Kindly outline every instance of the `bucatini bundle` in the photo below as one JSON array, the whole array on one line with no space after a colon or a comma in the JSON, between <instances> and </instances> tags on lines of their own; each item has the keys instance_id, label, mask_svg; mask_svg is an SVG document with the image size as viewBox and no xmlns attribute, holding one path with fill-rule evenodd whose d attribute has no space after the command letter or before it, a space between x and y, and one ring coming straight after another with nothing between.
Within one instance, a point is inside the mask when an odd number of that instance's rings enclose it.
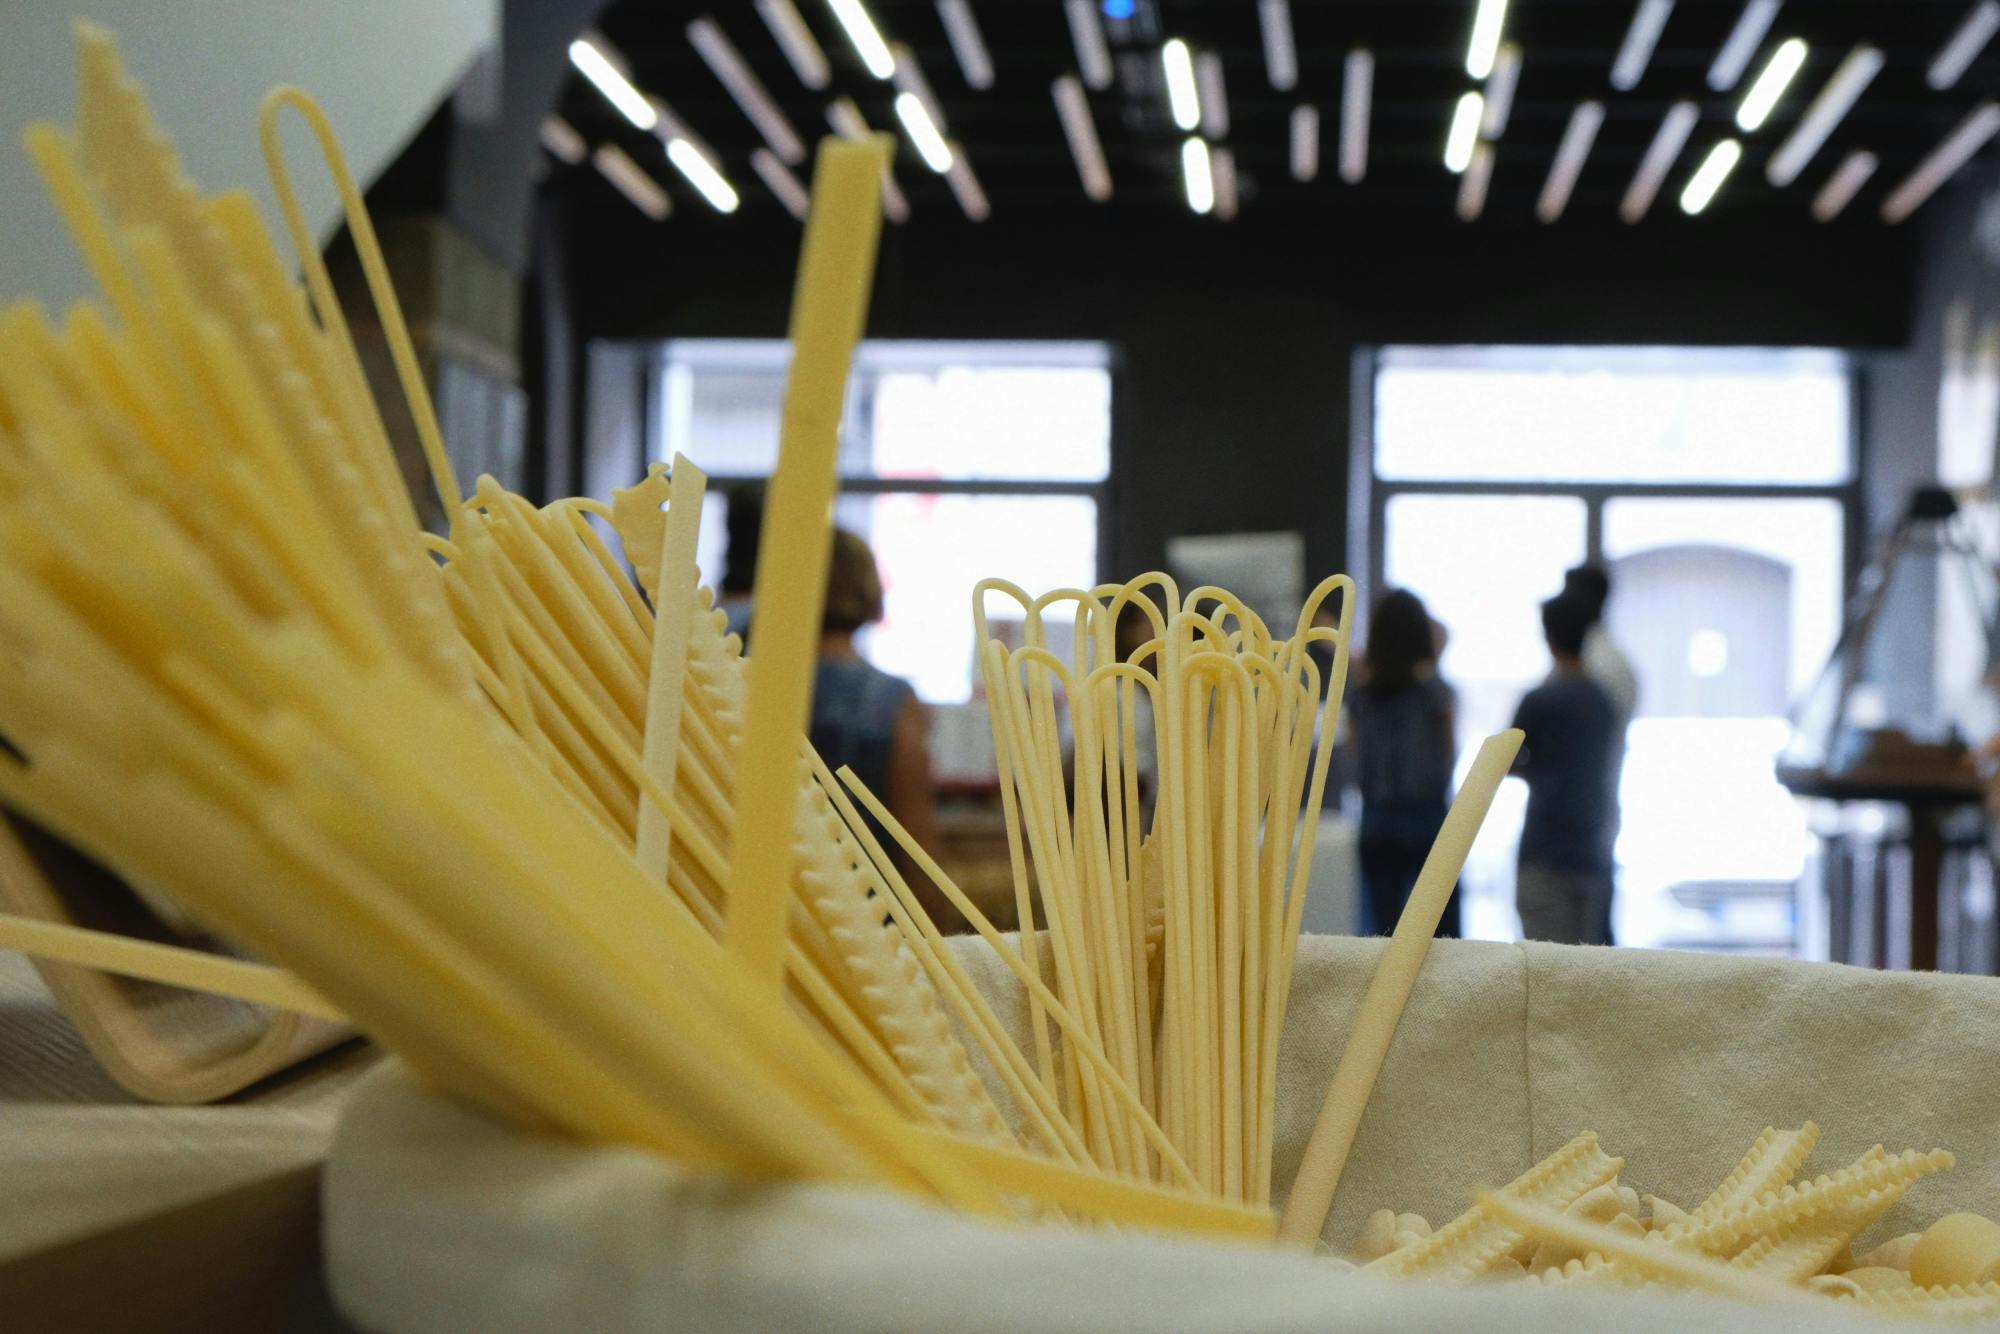
<instances>
[{"instance_id":1,"label":"bucatini bundle","mask_svg":"<svg viewBox=\"0 0 2000 1334\"><path fill-rule=\"evenodd\" d=\"M838 415L872 275L884 147L830 141L819 155L792 324L793 357L756 588L757 652L746 661L694 571L704 477L682 458L613 498L536 506L485 478L460 492L361 202L318 107L292 89L272 95L261 128L306 291L242 194L199 195L102 32L80 30L79 128L33 127L26 142L105 297L52 324L31 305L0 313L0 646L0 796L133 881L275 962L276 969L0 920L0 943L353 1020L441 1090L527 1128L652 1148L698 1169L889 1187L1007 1222L1112 1224L1314 1244L1434 926L1520 736L1505 733L1482 748L1363 1002L1282 1220L1271 1214L1277 1048L1348 657L1352 584L1326 580L1285 634L1221 589L1180 591L1164 576L1035 596L995 579L974 592L1020 921L1048 927L1003 937L852 774L832 774L803 738L821 608ZM1991 1306L2000 1231L1956 1215L1915 1245L1908 1283L1835 1271L1852 1237L1943 1156L1868 1156L1836 1177L1792 1187L1811 1127L1764 1142L1703 1206L1638 1209L1588 1135L1435 1233L1413 1216L1377 1215L1362 1250L1383 1273L1470 1278L1517 1269L1560 1282L1666 1281L1782 1299L1797 1285L1900 1309ZM303 116L333 170L451 531L423 535L282 162L278 116ZM1027 992L1031 1039L1017 1045L923 908L934 893L962 912ZM986 621L992 596L1013 602L1023 631L1010 649ZM1121 658L1118 623L1135 615L1149 626L1144 647ZM1049 617L1070 620L1070 656L1050 651ZM1139 783L1143 747L1159 779L1149 807ZM927 883L910 884L876 824Z\"/></svg>"}]
</instances>

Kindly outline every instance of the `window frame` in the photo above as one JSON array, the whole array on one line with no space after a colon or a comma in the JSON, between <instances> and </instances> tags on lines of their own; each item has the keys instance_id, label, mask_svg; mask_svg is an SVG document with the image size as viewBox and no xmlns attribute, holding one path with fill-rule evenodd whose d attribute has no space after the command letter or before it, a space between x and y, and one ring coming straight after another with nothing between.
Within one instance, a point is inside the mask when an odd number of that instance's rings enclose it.
<instances>
[{"instance_id":1,"label":"window frame","mask_svg":"<svg viewBox=\"0 0 2000 1334\"><path fill-rule=\"evenodd\" d=\"M1846 480L1834 483L1738 483L1555 481L1384 478L1376 468L1376 384L1387 345L1357 348L1354 363L1350 444L1349 551L1361 608L1370 607L1377 591L1385 588L1386 511L1392 497L1408 494L1468 496L1552 496L1578 498L1585 506L1585 562L1602 563L1604 507L1611 500L1636 498L1733 499L1828 499L1840 504L1842 517L1842 594L1853 587L1867 553L1866 491L1867 459L1862 385L1853 356L1838 348L1848 392L1847 432L1850 467Z\"/></svg>"},{"instance_id":2,"label":"window frame","mask_svg":"<svg viewBox=\"0 0 2000 1334\"><path fill-rule=\"evenodd\" d=\"M963 345L1022 353L1021 367L1100 369L1107 378L1109 395L1105 476L1100 479L958 479L837 476L835 496L896 494L1009 498L1076 497L1091 499L1095 510L1095 580L1102 584L1113 565L1115 509L1113 503L1119 454L1118 417L1120 386L1118 350L1109 343L1085 340L868 339L861 346L889 363L887 370L915 369L914 348ZM665 405L662 392L673 342L772 344L783 348L783 340L717 338L689 340L659 340L650 346L645 373L639 377L642 469L659 460L656 451L665 446ZM863 378L843 406L842 431L872 418L876 377ZM708 489L721 494L768 483L768 473L708 472ZM1052 351L1048 360L1038 361L1026 355L1044 344Z\"/></svg>"}]
</instances>

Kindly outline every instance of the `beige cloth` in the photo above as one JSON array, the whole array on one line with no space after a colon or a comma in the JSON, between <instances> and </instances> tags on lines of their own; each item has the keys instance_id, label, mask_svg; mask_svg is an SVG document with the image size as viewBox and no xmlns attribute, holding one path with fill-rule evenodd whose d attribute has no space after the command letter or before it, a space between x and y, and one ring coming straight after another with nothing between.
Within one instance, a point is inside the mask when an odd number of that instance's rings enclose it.
<instances>
[{"instance_id":1,"label":"beige cloth","mask_svg":"<svg viewBox=\"0 0 2000 1334\"><path fill-rule=\"evenodd\" d=\"M753 1187L692 1177L645 1153L578 1146L515 1134L422 1093L395 1074L367 1088L342 1123L325 1186L329 1278L342 1308L365 1327L387 1330L754 1329L1152 1330L1632 1328L1783 1329L1779 1313L1698 1298L1381 1284L1302 1256L1157 1238L995 1229L896 1198L821 1187ZM2000 982L1704 955L1443 941L1433 948L1389 1057L1324 1236L1345 1249L1370 1211L1387 1205L1441 1222L1464 1208L1473 1187L1503 1183L1586 1127L1627 1160L1626 1183L1689 1205L1706 1195L1763 1127L1819 1119L1826 1133L1808 1171L1829 1171L1873 1145L1954 1149L1958 1169L1919 1184L1872 1236L1907 1231L1954 1209L2000 1210ZM1382 941L1306 937L1281 1049L1276 1180L1288 1183ZM965 957L1019 1031L1024 1006L995 960L975 944ZM1800 1329L1874 1328L1832 1307L1796 1319Z\"/></svg>"},{"instance_id":2,"label":"beige cloth","mask_svg":"<svg viewBox=\"0 0 2000 1334\"><path fill-rule=\"evenodd\" d=\"M375 1059L372 1050L352 1045L263 1084L227 1103L207 1106L158 1106L139 1103L103 1074L24 957L0 950L0 1262L173 1209L319 1161L331 1142L337 1113L361 1072Z\"/></svg>"}]
</instances>

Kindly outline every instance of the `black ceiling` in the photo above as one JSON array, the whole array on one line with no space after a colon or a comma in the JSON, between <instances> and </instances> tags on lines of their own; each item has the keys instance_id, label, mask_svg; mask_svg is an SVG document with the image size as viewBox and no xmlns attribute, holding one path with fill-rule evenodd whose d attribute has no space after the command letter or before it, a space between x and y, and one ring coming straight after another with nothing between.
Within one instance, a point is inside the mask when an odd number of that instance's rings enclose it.
<instances>
[{"instance_id":1,"label":"black ceiling","mask_svg":"<svg viewBox=\"0 0 2000 1334\"><path fill-rule=\"evenodd\" d=\"M1736 90L1711 92L1705 73L1743 8L1742 0L1678 0L1641 82L1629 93L1612 90L1607 76L1634 11L1634 0L1512 0L1505 35L1524 50L1514 113L1499 143L1483 227L1532 226L1534 204L1569 116L1580 99L1604 101L1608 114L1560 227L1617 227L1616 206L1669 104L1693 98L1702 116L1646 225L1701 225L1719 215L1761 225L1808 225L1809 200L1849 149L1868 148L1882 165L1840 224L1878 227L1881 198L1974 107L2000 89L2000 39L1945 93L1926 87L1923 71L1969 10L1971 0L1787 0ZM1300 76L1292 92L1274 92L1267 78L1254 0L1152 0L1164 32L1222 57L1243 213L1449 219L1459 186L1440 158L1454 100L1475 85L1463 68L1474 0L1291 0ZM968 88L931 0L867 0L884 37L911 47L999 218L1056 215L1079 220L1093 209L1129 221L1159 210L1185 211L1178 145L1162 86L1157 39L1113 49L1117 81L1089 98L1116 190L1108 206L1086 200L1051 98L1050 82L1078 64L1061 0L971 0L997 73L990 91ZM832 88L806 90L748 0L723 3L618 0L603 13L598 29L629 62L640 87L665 99L718 153L750 216L782 216L748 162L760 138L686 40L685 24L707 13L721 24L803 137L825 134L828 102L851 95L876 129L895 129L892 86L868 76L824 0L796 0L834 69ZM1744 138L1745 157L1705 218L1683 224L1672 200L1708 145L1734 132L1734 106L1773 47L1795 35L1811 44L1807 62L1767 124ZM1841 59L1860 41L1882 48L1888 63L1796 183L1781 191L1765 182L1764 163ZM673 194L677 219L709 210L670 168L657 141L626 124L582 78L573 76L556 109L592 143L615 138ZM1371 48L1376 62L1367 179L1347 186L1335 171L1342 63L1351 47ZM955 197L904 142L896 166L917 227L962 222ZM1294 182L1289 172L1288 117L1303 102L1322 112L1320 173L1309 183ZM609 192L588 169L572 172L563 189Z\"/></svg>"}]
</instances>

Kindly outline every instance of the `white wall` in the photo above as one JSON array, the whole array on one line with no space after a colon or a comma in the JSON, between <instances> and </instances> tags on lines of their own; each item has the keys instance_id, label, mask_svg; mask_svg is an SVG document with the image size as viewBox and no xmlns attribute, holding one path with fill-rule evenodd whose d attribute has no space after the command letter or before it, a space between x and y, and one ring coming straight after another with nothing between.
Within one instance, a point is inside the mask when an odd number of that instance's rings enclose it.
<instances>
[{"instance_id":1,"label":"white wall","mask_svg":"<svg viewBox=\"0 0 2000 1334\"><path fill-rule=\"evenodd\" d=\"M118 37L127 67L146 87L158 118L172 136L186 168L207 192L244 185L254 189L275 235L283 235L258 146L256 118L261 97L276 83L299 84L320 99L339 134L355 176L364 186L395 157L480 48L496 39L498 0L0 0L0 303L30 295L53 307L90 292L88 279L18 140L20 128L37 119L75 124L71 19L80 15L102 23ZM302 124L288 114L286 140L303 201L324 238L337 224L338 204Z\"/></svg>"}]
</instances>

